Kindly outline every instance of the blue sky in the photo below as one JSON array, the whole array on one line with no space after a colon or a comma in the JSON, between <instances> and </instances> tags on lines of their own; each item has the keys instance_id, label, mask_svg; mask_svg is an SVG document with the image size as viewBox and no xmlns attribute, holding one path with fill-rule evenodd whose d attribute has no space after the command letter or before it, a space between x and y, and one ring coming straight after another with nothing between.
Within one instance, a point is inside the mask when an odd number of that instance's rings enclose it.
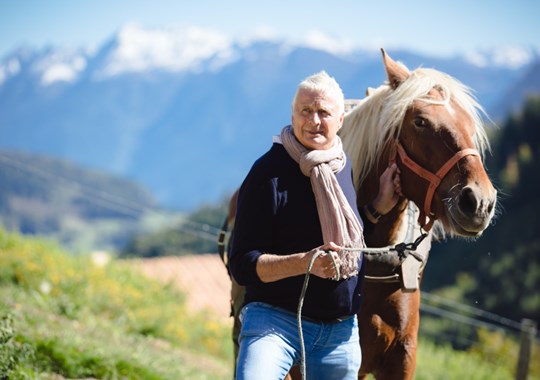
<instances>
[{"instance_id":1,"label":"blue sky","mask_svg":"<svg viewBox=\"0 0 540 380\"><path fill-rule=\"evenodd\" d=\"M309 31L319 31L339 39L346 39L360 46L393 48L404 47L435 55L450 55L466 51L504 46L530 47L540 52L540 0L375 0L335 1L275 0L271 1L171 0L0 0L0 57L22 45L40 48L49 45L63 47L100 46L123 25L133 22L141 26L165 28L195 26L215 29L232 37L251 35L255 30L270 29L279 36L298 38Z\"/></svg>"}]
</instances>

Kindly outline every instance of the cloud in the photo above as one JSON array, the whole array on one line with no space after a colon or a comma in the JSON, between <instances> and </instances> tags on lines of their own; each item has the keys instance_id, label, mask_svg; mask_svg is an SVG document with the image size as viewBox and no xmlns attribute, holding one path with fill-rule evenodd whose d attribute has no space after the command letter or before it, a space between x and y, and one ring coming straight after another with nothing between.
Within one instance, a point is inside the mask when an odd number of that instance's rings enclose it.
<instances>
[{"instance_id":1,"label":"cloud","mask_svg":"<svg viewBox=\"0 0 540 380\"><path fill-rule=\"evenodd\" d=\"M201 62L216 55L227 56L227 51L231 45L231 40L222 33L195 27L169 30L159 29L146 29L133 25L127 25L120 30L117 39L117 45L109 57L101 74L105 76L110 76L128 72L139 72L151 69L163 69L169 71L179 71L189 69L196 69Z\"/></svg>"},{"instance_id":2,"label":"cloud","mask_svg":"<svg viewBox=\"0 0 540 380\"><path fill-rule=\"evenodd\" d=\"M21 66L19 60L15 58L11 58L6 64L0 65L0 85L10 76L14 76L18 74L21 70Z\"/></svg>"},{"instance_id":3,"label":"cloud","mask_svg":"<svg viewBox=\"0 0 540 380\"><path fill-rule=\"evenodd\" d=\"M506 47L495 50L493 57L493 61L496 65L508 67L513 68L517 68L526 64L530 62L533 58L532 52L528 49L521 48L515 47Z\"/></svg>"},{"instance_id":4,"label":"cloud","mask_svg":"<svg viewBox=\"0 0 540 380\"><path fill-rule=\"evenodd\" d=\"M490 50L480 50L467 52L464 56L467 61L479 67L495 66L516 69L531 62L534 58L534 53L531 49L519 47L506 46L504 47L494 48Z\"/></svg>"},{"instance_id":5,"label":"cloud","mask_svg":"<svg viewBox=\"0 0 540 380\"><path fill-rule=\"evenodd\" d=\"M346 54L351 52L358 48L351 40L341 38L337 38L316 30L308 31L305 36L301 40L297 40L296 43L301 46L304 46L329 52L330 53L338 55L341 54Z\"/></svg>"}]
</instances>

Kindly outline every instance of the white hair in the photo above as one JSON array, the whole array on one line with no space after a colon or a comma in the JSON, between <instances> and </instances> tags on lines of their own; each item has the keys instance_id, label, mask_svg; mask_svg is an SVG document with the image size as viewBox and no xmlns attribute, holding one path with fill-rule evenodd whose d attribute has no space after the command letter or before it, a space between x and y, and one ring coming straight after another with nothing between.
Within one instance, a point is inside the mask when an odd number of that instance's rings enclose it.
<instances>
[{"instance_id":1,"label":"white hair","mask_svg":"<svg viewBox=\"0 0 540 380\"><path fill-rule=\"evenodd\" d=\"M340 112L344 112L344 95L342 90L335 78L330 76L326 71L323 70L304 79L298 86L295 94L293 99L292 106L294 107L298 95L301 90L310 90L323 92L323 93L332 95L335 97L338 104L340 108Z\"/></svg>"}]
</instances>

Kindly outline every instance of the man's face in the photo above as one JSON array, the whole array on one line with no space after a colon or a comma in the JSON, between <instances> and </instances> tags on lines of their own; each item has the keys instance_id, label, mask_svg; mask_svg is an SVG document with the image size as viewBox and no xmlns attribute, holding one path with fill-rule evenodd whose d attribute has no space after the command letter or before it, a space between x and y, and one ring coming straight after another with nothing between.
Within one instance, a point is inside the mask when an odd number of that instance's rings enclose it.
<instances>
[{"instance_id":1,"label":"man's face","mask_svg":"<svg viewBox=\"0 0 540 380\"><path fill-rule=\"evenodd\" d=\"M329 93L305 89L300 89L297 95L296 100L293 106L292 119L292 125L295 136L306 148L313 150L325 150L332 147L338 131L342 125L344 114L339 105L338 100Z\"/></svg>"}]
</instances>

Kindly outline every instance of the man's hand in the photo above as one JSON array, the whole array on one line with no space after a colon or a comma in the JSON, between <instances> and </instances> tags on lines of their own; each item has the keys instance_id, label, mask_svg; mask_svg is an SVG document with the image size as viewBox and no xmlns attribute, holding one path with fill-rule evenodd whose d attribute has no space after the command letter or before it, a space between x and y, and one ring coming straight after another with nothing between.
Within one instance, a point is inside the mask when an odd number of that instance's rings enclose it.
<instances>
[{"instance_id":1,"label":"man's hand","mask_svg":"<svg viewBox=\"0 0 540 380\"><path fill-rule=\"evenodd\" d=\"M397 165L393 162L382 174L379 180L379 193L371 205L382 215L384 215L391 211L398 201L400 196L403 196L401 186L400 175L400 171Z\"/></svg>"},{"instance_id":2,"label":"man's hand","mask_svg":"<svg viewBox=\"0 0 540 380\"><path fill-rule=\"evenodd\" d=\"M332 242L329 243L314 249L309 252L308 255L310 260L316 252L320 251L324 251L315 260L311 269L310 273L317 276L322 278L329 279L334 278L337 274L336 269L336 265L338 269L340 265L340 259L338 253L341 247L337 245Z\"/></svg>"}]
</instances>

